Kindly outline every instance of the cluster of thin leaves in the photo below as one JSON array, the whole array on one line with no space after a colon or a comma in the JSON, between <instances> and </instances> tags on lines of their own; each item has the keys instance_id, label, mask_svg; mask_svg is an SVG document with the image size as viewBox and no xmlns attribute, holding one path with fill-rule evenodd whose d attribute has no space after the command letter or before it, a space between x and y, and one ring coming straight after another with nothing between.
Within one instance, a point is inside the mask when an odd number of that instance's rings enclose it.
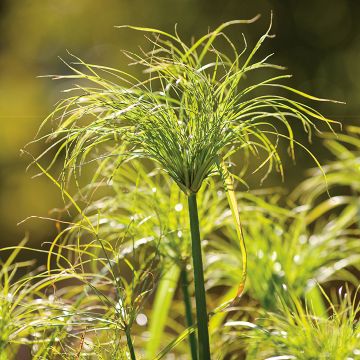
<instances>
[{"instance_id":1,"label":"cluster of thin leaves","mask_svg":"<svg viewBox=\"0 0 360 360\"><path fill-rule=\"evenodd\" d=\"M339 279L345 280L356 284L357 278L352 271L347 270L352 266L359 270L360 260L359 230L357 226L359 219L359 203L356 197L351 198L345 197L346 202L339 201L338 197L330 198L316 206L299 206L289 210L279 206L272 199L267 203L252 194L243 194L240 200L243 217L243 228L247 243L249 262L248 266L249 280L248 290L254 298L258 300L264 308L271 310L276 304L276 300L272 294L277 287L285 286L298 296L302 295L312 290L316 284ZM209 243L207 251L208 255L208 269L211 286L236 284L236 280L241 264L241 253L236 240L235 229L230 225L225 228L224 233L216 241ZM260 266L262 271L257 271Z\"/></svg>"},{"instance_id":2,"label":"cluster of thin leaves","mask_svg":"<svg viewBox=\"0 0 360 360\"><path fill-rule=\"evenodd\" d=\"M139 157L152 159L165 171L186 194L197 193L205 179L218 172L218 163L240 150L242 155L242 174L237 178L241 181L249 153L262 159L254 171L265 169L264 179L274 168L284 174L278 148L279 141L286 138L289 142L289 152L294 158L294 143L303 148L317 161L316 157L303 145L293 138L292 121L299 120L310 139L313 128L317 130L316 120L330 128L335 123L304 103L284 97L281 92L316 101L325 101L292 88L283 82L292 75L268 76L274 70L283 70L283 67L269 63L270 55L259 61L253 61L264 40L270 37L270 27L249 52L245 38L241 53L222 30L231 25L252 21L231 21L223 24L188 47L177 34L173 35L154 29L134 28L156 36L149 38L152 49L139 55L128 52L124 53L137 65L142 66L148 78L141 80L126 72L97 65L88 64L75 57L75 62L68 65L73 74L52 78L73 80L81 82L65 91L76 94L61 101L51 115L45 120L44 125L53 120L55 127L51 133L42 137L52 141L52 145L37 161L55 147L56 153L53 160L46 170L50 170L56 160L63 156L61 180L65 181L71 175L78 175L81 168L95 157L106 163L112 159L114 169L126 158L131 159ZM264 79L249 85L245 85L244 78L262 69ZM231 55L219 51L214 44L219 39L224 40L230 50ZM273 90L277 94L269 95L266 90ZM285 133L278 131L282 127L286 128Z\"/></svg>"},{"instance_id":3,"label":"cluster of thin leaves","mask_svg":"<svg viewBox=\"0 0 360 360\"><path fill-rule=\"evenodd\" d=\"M278 306L277 312L272 313L260 311L258 320L256 324L244 321L229 321L225 323L225 330L227 334L226 343L222 346L229 349L229 359L236 359L239 347L235 345L239 340L246 344L246 359L288 360L293 359L302 359L306 360L319 359L357 359L360 354L360 328L358 320L360 309L358 295L359 288L355 291L350 291L347 286L345 292L342 286L338 295L331 300L321 287L319 289L326 300L331 316L318 316L309 303L303 304L300 299L288 293L281 296L277 296Z\"/></svg>"},{"instance_id":4,"label":"cluster of thin leaves","mask_svg":"<svg viewBox=\"0 0 360 360\"><path fill-rule=\"evenodd\" d=\"M34 261L15 261L19 251L32 250L25 247L26 241L24 240L17 247L9 248L2 248L1 252L11 252L6 261L1 264L0 291L1 306L0 310L1 328L1 338L0 359L6 359L15 358L17 353L26 345L30 348L34 359L46 359L53 343L59 343L63 335L71 329L71 324L68 320L72 310L72 304L65 299L75 294L75 287L71 288L67 296L62 296L64 289L56 292L56 284L62 280L69 279L69 275L60 275L56 272L50 274L42 268L29 272L29 268L33 268ZM63 334L57 330L63 328ZM60 301L58 297L63 297Z\"/></svg>"}]
</instances>

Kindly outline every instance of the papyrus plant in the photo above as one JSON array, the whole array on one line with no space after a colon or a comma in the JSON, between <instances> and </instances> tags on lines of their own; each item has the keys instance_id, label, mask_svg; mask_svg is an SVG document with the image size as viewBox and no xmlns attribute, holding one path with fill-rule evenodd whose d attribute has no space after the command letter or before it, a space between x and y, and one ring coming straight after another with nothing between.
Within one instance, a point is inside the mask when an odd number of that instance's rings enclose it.
<instances>
[{"instance_id":1,"label":"papyrus plant","mask_svg":"<svg viewBox=\"0 0 360 360\"><path fill-rule=\"evenodd\" d=\"M346 281L357 286L358 280L353 273L360 264L360 251L358 223L359 223L358 198L346 196L336 196L326 199L317 205L302 203L293 208L280 206L275 197L270 195L266 197L247 193L240 195L239 206L243 213L242 222L245 237L248 241L249 275L248 279L249 289L248 294L260 304L263 309L273 312L277 305L277 301L274 295L275 290L285 287L298 297L311 301L314 310L321 314L325 311L321 295L316 284L329 285L330 281ZM241 254L235 236L235 230L232 224L221 229L222 234L204 248L207 255L206 269L207 289L218 287L234 289L237 283L238 272L241 267ZM215 330L217 326L210 326Z\"/></svg>"},{"instance_id":2,"label":"papyrus plant","mask_svg":"<svg viewBox=\"0 0 360 360\"><path fill-rule=\"evenodd\" d=\"M152 159L160 169L167 173L187 196L190 222L195 290L198 345L198 359L210 359L210 350L208 332L208 315L206 305L197 202L197 193L206 179L214 175L220 175L227 193L242 251L242 272L239 276L239 288L237 296L241 295L246 280L246 254L233 185L233 177L226 168L230 157L238 153L239 164L244 171L248 156L255 155L261 159L257 169L265 169L266 174L275 169L282 173L282 165L278 150L279 139L288 139L290 146L290 155L294 155L295 141L291 127L293 121L299 121L310 136L316 119L330 126L331 121L306 104L285 96L290 95L318 101L323 100L294 89L284 83L291 75L268 76L270 72L284 68L268 63L268 57L255 61L255 55L265 39L269 37L270 27L251 50L247 49L245 38L243 49L239 52L236 46L223 31L231 25L248 23L252 21L238 20L227 22L190 44L183 42L176 31L174 35L155 29L132 27L149 35L150 51L142 51L140 55L125 52L132 62L143 67L145 76L142 80L125 71L86 63L76 58L76 62L68 65L74 74L54 78L74 80L75 86L67 91L71 95L59 103L55 111L47 118L56 120L56 127L50 135L50 139L57 139L53 147L59 146L54 161L63 154L63 179L70 175L79 174L78 170L93 157L102 159L108 164L111 160L115 169L126 159L130 161L135 158ZM264 70L265 79L253 84L242 81L254 71ZM223 41L228 50L220 51L215 45ZM242 181L242 174L236 178Z\"/></svg>"},{"instance_id":3,"label":"papyrus plant","mask_svg":"<svg viewBox=\"0 0 360 360\"><path fill-rule=\"evenodd\" d=\"M268 323L265 327L252 324L248 337L247 359L302 359L306 360L317 359L358 359L360 352L360 328L358 319L360 308L358 300L359 287L354 289L348 286L342 286L337 292L333 291L330 298L320 286L319 290L324 297L331 316L325 314L320 316L314 312L311 303L303 304L291 291L278 299L280 313L267 313L265 316ZM229 331L238 329L244 333L249 326L240 321L227 323Z\"/></svg>"}]
</instances>

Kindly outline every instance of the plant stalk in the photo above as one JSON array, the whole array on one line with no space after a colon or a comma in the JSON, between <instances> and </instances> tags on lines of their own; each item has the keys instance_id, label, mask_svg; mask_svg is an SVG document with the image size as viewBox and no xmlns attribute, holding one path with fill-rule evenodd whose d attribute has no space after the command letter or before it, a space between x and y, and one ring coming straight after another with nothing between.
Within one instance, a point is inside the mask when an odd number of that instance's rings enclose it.
<instances>
[{"instance_id":1,"label":"plant stalk","mask_svg":"<svg viewBox=\"0 0 360 360\"><path fill-rule=\"evenodd\" d=\"M188 206L189 210L190 226L192 245L192 252L194 275L196 310L198 337L198 344L199 360L210 360L210 351L208 327L208 321L204 280L202 257L200 233L196 195L197 194L193 193L188 196Z\"/></svg>"},{"instance_id":2,"label":"plant stalk","mask_svg":"<svg viewBox=\"0 0 360 360\"><path fill-rule=\"evenodd\" d=\"M181 269L180 276L181 284L182 288L184 304L185 305L186 321L187 327L191 327L194 325L192 313L191 299L190 298L188 287L189 286L187 272L185 266ZM198 359L197 354L197 343L196 336L194 332L192 332L189 336L189 342L192 360L196 360Z\"/></svg>"},{"instance_id":3,"label":"plant stalk","mask_svg":"<svg viewBox=\"0 0 360 360\"><path fill-rule=\"evenodd\" d=\"M126 326L125 331L127 341L127 345L130 353L130 356L131 360L136 360L135 351L134 349L132 340L130 332L130 327L128 326Z\"/></svg>"}]
</instances>

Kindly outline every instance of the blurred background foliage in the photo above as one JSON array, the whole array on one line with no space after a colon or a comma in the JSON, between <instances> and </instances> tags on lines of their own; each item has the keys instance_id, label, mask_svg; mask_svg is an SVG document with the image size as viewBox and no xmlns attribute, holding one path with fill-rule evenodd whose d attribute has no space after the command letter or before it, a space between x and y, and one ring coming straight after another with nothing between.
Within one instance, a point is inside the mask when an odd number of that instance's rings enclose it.
<instances>
[{"instance_id":1,"label":"blurred background foliage","mask_svg":"<svg viewBox=\"0 0 360 360\"><path fill-rule=\"evenodd\" d=\"M51 74L65 74L70 71L57 57L69 59L66 49L89 62L120 68L126 66L128 61L120 51L124 49L136 51L139 45L145 45L144 35L125 29L115 29L114 25L130 24L156 28L172 32L176 22L182 38L191 41L191 37L204 33L209 27L213 29L222 22L232 19L248 19L261 12L262 18L255 24L231 28L231 37L241 43L243 31L252 46L269 24L271 9L274 13L273 32L277 36L266 43L263 50L267 54L275 51L273 62L288 67L289 73L296 74L291 82L294 87L318 96L347 101L347 106L320 104L318 109L326 115L345 124L359 124L360 100L360 25L358 18L360 11L360 2L356 0L338 0L330 3L324 0L283 1L279 0L224 0L220 1L198 0L156 0L152 1L108 0L97 1L85 0L70 1L38 0L0 0L0 9L0 212L1 246L14 245L20 241L25 231L30 231L31 246L38 246L43 242L53 239L56 229L53 222L37 220L27 221L24 225L16 226L19 221L31 215L47 216L51 208L64 206L58 190L44 177L32 179L33 169L26 173L25 169L30 161L29 157L19 155L19 150L34 137L41 122L62 96L61 92L68 84L40 78L36 76ZM298 151L296 164L285 164L285 187L292 189L305 174L306 169L313 166L312 160L303 152ZM311 147L322 162L331 159L332 153L321 146L321 141L315 139ZM277 186L282 179L277 175L273 175L265 182L264 186ZM32 153L40 153L47 145L40 142L31 148ZM250 176L247 181L251 187L259 187L258 177Z\"/></svg>"}]
</instances>

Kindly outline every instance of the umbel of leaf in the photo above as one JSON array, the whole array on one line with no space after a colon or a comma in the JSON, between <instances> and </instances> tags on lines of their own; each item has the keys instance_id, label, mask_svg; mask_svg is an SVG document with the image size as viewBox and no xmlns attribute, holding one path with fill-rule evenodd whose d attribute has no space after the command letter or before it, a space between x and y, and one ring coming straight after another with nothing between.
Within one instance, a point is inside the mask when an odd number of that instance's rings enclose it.
<instances>
[{"instance_id":1,"label":"umbel of leaf","mask_svg":"<svg viewBox=\"0 0 360 360\"><path fill-rule=\"evenodd\" d=\"M314 118L330 125L332 121L307 105L280 95L252 95L259 90L277 88L313 100L323 100L294 89L281 83L291 75L282 75L271 77L253 85L243 86L242 79L250 72L266 68L283 69L279 66L267 63L269 57L253 63L254 56L263 42L269 35L270 27L251 51L247 51L247 45L244 37L244 49L239 53L234 45L222 31L230 25L252 21L230 21L219 26L216 30L205 35L191 45L186 45L177 34L173 35L155 29L135 28L155 35L150 41L152 49L139 55L126 52L133 62L144 66L148 78L142 81L123 71L102 66L87 64L76 57L76 62L68 65L75 74L55 77L82 80L82 84L68 90L77 94L61 101L49 118L56 118L61 121L51 137L60 137L59 142L65 140L61 148L66 150L65 167L71 173L85 162L94 148L108 141L115 146L102 158L118 156L145 157L154 160L178 185L187 195L197 192L205 179L219 170L217 164L239 150L256 155L260 152L268 154L258 168L267 167L266 175L274 168L282 173L282 166L278 151L278 141L281 137L289 140L292 156L294 141L290 121L298 119L310 137ZM213 47L216 39L221 40L228 44L233 56L229 56ZM287 132L282 134L277 131L276 123L285 125ZM90 116L95 120L79 121Z\"/></svg>"}]
</instances>

